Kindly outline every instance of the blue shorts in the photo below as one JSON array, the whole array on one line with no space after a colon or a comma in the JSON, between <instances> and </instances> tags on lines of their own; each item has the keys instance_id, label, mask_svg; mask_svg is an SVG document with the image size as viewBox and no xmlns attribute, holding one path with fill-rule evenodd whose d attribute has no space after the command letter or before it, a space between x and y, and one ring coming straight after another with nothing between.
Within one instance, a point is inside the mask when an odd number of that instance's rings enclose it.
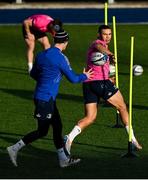
<instances>
[{"instance_id":1,"label":"blue shorts","mask_svg":"<svg viewBox=\"0 0 148 180\"><path fill-rule=\"evenodd\" d=\"M98 80L96 81L92 81L83 83L83 92L84 102L85 104L92 103L99 103L101 97L102 98L105 100L106 100L113 96L118 90L118 88L109 80Z\"/></svg>"},{"instance_id":2,"label":"blue shorts","mask_svg":"<svg viewBox=\"0 0 148 180\"><path fill-rule=\"evenodd\" d=\"M40 100L34 99L35 106L34 117L35 118L39 120L51 120L55 110L55 103L52 98L47 102L42 100Z\"/></svg>"}]
</instances>

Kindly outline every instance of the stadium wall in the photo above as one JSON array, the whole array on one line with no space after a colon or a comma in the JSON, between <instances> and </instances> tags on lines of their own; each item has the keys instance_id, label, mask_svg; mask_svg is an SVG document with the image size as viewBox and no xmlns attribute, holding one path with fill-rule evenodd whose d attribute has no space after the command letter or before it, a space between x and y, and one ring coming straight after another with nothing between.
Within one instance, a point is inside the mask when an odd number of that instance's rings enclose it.
<instances>
[{"instance_id":1,"label":"stadium wall","mask_svg":"<svg viewBox=\"0 0 148 180\"><path fill-rule=\"evenodd\" d=\"M53 17L54 18L59 18L65 23L104 23L104 9L94 8L70 9L72 8L60 9L30 9L26 8L28 9L0 9L0 24L17 24L22 23L23 20L29 16L35 14L47 14ZM108 10L109 19L108 22L112 24L112 16L116 16L116 22L119 23L148 23L148 8L113 8Z\"/></svg>"}]
</instances>

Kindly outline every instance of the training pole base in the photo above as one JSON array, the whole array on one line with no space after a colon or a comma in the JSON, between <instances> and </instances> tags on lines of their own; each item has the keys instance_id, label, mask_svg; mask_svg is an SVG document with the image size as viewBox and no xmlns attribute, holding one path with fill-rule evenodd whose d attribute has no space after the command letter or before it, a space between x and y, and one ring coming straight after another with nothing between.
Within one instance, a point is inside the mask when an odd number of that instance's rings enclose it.
<instances>
[{"instance_id":1,"label":"training pole base","mask_svg":"<svg viewBox=\"0 0 148 180\"><path fill-rule=\"evenodd\" d=\"M116 113L116 124L111 128L123 128L123 125L120 123L119 118L119 113Z\"/></svg>"},{"instance_id":2,"label":"training pole base","mask_svg":"<svg viewBox=\"0 0 148 180\"><path fill-rule=\"evenodd\" d=\"M126 153L128 154L122 155L122 158L132 158L139 157L133 152L128 153L130 152Z\"/></svg>"},{"instance_id":3,"label":"training pole base","mask_svg":"<svg viewBox=\"0 0 148 180\"><path fill-rule=\"evenodd\" d=\"M122 155L122 158L133 158L138 157L134 151L133 150L132 142L128 142L128 152L126 154Z\"/></svg>"}]
</instances>

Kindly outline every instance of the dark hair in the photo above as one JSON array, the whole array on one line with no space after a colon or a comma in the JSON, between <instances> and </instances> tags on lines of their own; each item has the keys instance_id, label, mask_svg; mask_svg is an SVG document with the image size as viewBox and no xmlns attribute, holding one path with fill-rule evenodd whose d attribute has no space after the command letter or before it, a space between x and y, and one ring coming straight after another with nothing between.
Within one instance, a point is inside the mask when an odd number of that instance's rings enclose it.
<instances>
[{"instance_id":1,"label":"dark hair","mask_svg":"<svg viewBox=\"0 0 148 180\"><path fill-rule=\"evenodd\" d=\"M61 30L57 32L54 37L54 43L63 43L68 41L69 40L69 36L67 32L63 30Z\"/></svg>"},{"instance_id":2,"label":"dark hair","mask_svg":"<svg viewBox=\"0 0 148 180\"><path fill-rule=\"evenodd\" d=\"M62 31L62 23L59 19L55 19L50 23L49 23L47 27L49 32L54 36L56 32L60 31L61 29Z\"/></svg>"},{"instance_id":3,"label":"dark hair","mask_svg":"<svg viewBox=\"0 0 148 180\"><path fill-rule=\"evenodd\" d=\"M62 25L63 25L61 21L58 19L54 19L53 23L51 24L53 24L53 28L55 31L56 32L60 31L62 29Z\"/></svg>"},{"instance_id":4,"label":"dark hair","mask_svg":"<svg viewBox=\"0 0 148 180\"><path fill-rule=\"evenodd\" d=\"M98 32L100 34L101 34L103 29L112 29L107 25L101 25L100 27L99 25Z\"/></svg>"}]
</instances>

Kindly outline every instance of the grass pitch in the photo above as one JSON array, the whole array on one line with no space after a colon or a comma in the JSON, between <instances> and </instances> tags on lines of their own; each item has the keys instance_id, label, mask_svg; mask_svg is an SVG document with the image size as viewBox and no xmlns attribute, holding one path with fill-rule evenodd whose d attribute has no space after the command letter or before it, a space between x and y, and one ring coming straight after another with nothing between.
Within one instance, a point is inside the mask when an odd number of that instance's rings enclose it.
<instances>
[{"instance_id":1,"label":"grass pitch","mask_svg":"<svg viewBox=\"0 0 148 180\"><path fill-rule=\"evenodd\" d=\"M121 158L127 151L128 137L124 128L116 129L111 127L115 125L116 117L116 110L102 103L98 109L98 116L96 122L88 128L80 135L75 140L72 149L72 154L80 157L82 161L78 166L62 169L58 167L57 154L52 139L52 129L49 130L48 136L39 140L34 142L20 151L18 157L18 162L19 166L17 168L12 165L6 151L6 147L13 144L24 135L36 128L36 122L32 116L34 108L32 98L35 82L28 76L25 55L25 46L21 32L21 26L0 26L0 39L1 43L0 54L0 140L0 178L5 179L17 178L19 179L32 178L64 179L68 178L72 179L81 178L99 179L108 178L148 178L148 173L147 169L148 165L148 125L147 121L148 117L148 95L147 91L148 87L148 63L147 58L148 36L147 38L148 25L117 25L117 39L119 70L119 87L128 105L129 85L130 44L130 37L135 35L134 64L139 64L143 66L144 72L142 76L134 77L133 82L133 127L137 138L143 146L143 151L137 152L138 158ZM63 121L63 135L68 133L76 123L84 114L81 84L77 84L73 85L63 78L57 100L58 107ZM64 27L70 33L70 40L69 45L65 53L68 57L74 70L78 73L81 73L84 66L85 66L86 52L90 42L96 38L97 30L97 25L68 25ZM41 50L39 44L36 49L36 53ZM113 49L112 41L110 48Z\"/></svg>"}]
</instances>

